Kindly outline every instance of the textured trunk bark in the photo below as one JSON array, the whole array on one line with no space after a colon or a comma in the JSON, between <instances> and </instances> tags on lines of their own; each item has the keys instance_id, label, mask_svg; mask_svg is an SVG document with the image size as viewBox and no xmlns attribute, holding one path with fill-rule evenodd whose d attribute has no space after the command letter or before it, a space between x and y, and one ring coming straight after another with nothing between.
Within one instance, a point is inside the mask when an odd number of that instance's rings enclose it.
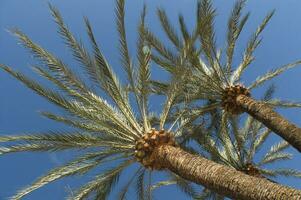
<instances>
[{"instance_id":1,"label":"textured trunk bark","mask_svg":"<svg viewBox=\"0 0 301 200\"><path fill-rule=\"evenodd\" d=\"M276 112L269 106L263 103L258 102L255 100L251 98L244 95L239 95L236 100L238 105L242 107L245 112L246 112L256 119L261 122L268 128L277 134L289 143L300 152L301 152L301 128L298 127L292 123L287 120Z\"/></svg>"},{"instance_id":2,"label":"textured trunk bark","mask_svg":"<svg viewBox=\"0 0 301 200\"><path fill-rule=\"evenodd\" d=\"M264 179L249 176L234 169L211 161L199 156L190 154L179 148L165 145L157 148L154 153L155 153L158 162L168 169L186 179L202 185L207 188L220 194L231 198L243 200L301 200L301 191L274 183Z\"/></svg>"}]
</instances>

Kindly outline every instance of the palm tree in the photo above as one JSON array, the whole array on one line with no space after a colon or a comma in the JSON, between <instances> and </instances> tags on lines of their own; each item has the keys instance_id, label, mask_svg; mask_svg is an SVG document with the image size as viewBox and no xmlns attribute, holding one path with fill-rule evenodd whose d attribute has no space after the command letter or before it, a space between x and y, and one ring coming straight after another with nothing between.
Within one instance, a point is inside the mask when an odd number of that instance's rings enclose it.
<instances>
[{"instance_id":1,"label":"palm tree","mask_svg":"<svg viewBox=\"0 0 301 200\"><path fill-rule=\"evenodd\" d=\"M282 101L262 102L254 100L251 96L251 91L271 79L285 71L301 64L301 60L284 65L259 77L252 83L248 86L241 85L241 77L246 68L251 64L254 59L253 53L259 45L261 41L261 34L273 15L274 11L268 14L252 36L249 41L245 50L242 60L236 69L233 69L233 58L236 42L245 24L249 17L249 13L242 16L242 11L245 1L241 0L237 1L234 7L228 23L228 27L226 55L226 61L222 63L222 55L221 50L217 49L215 42L214 24L214 18L217 12L213 8L210 0L199 0L197 7L197 23L192 33L188 32L183 16L179 15L179 24L182 36L180 37L168 19L164 10L159 9L158 13L161 24L169 39L176 48L176 52L172 50L165 45L149 31L147 31L147 36L149 44L155 49L156 54L152 55L152 59L159 65L176 77L184 70L190 73L189 79L184 80L185 88L185 97L191 100L211 100L216 102L207 109L213 109L220 107L228 113L236 115L246 112L264 124L274 132L290 143L290 144L301 152L301 129L284 118L273 110L272 106L290 107L292 105ZM166 84L154 81L154 91L161 91L166 88Z\"/></svg>"},{"instance_id":2,"label":"palm tree","mask_svg":"<svg viewBox=\"0 0 301 200\"><path fill-rule=\"evenodd\" d=\"M271 133L271 130L267 129L264 125L250 116L246 118L241 129L239 126L240 122L240 118L236 116L229 116L224 115L223 119L216 119L220 127L216 131L210 124L208 128L201 126L194 126L185 134L190 134L190 136L186 142L193 140L197 142L199 148L195 150L199 154L215 162L231 167L248 175L266 179L275 182L272 179L278 176L294 177L301 178L301 172L295 169L287 168L278 168L268 169L270 164L276 164L281 161L292 159L293 155L284 151L291 146L285 141L281 141L272 145L266 153L262 155L260 150L267 140ZM197 197L193 192L195 199L205 199L222 200L226 198L204 187L202 194ZM179 184L173 176L171 179L158 182L152 186L152 189L156 189L160 186ZM266 101L270 100L275 88L273 84L265 93L264 97L261 99Z\"/></svg>"},{"instance_id":3,"label":"palm tree","mask_svg":"<svg viewBox=\"0 0 301 200\"><path fill-rule=\"evenodd\" d=\"M120 48L123 67L127 75L128 84L123 85L118 79L97 45L90 23L85 19L86 28L93 48L93 54L88 53L84 46L74 38L63 21L60 14L54 7L50 6L52 13L59 28L59 32L77 60L103 95L99 95L91 89L61 60L29 39L25 34L18 30L13 31L25 47L31 50L34 56L40 60L42 64L33 67L36 72L55 86L57 90L48 88L5 65L1 65L2 69L20 81L26 86L64 110L64 115L60 115L45 111L41 114L53 120L69 125L78 129L70 132L52 131L47 133L12 136L0 136L0 142L4 144L0 148L0 155L14 152L31 151L56 151L70 149L81 149L83 154L62 166L52 170L47 174L39 178L29 186L19 191L12 199L20 199L31 192L51 182L64 177L79 174L85 174L97 167L101 167L102 171L91 180L69 196L68 199L77 200L93 197L97 199L105 199L118 182L118 178L123 171L130 166L140 163L133 176L128 179L126 184L119 193L119 198L124 199L131 184L137 181L138 195L141 200L146 192L147 199L151 196L149 190L145 191L143 181L146 173L150 174L154 171L168 170L188 180L201 184L210 189L229 197L244 199L294 199L301 198L301 191L276 184L263 179L249 176L236 170L185 151L178 146L177 142L186 126L190 125L192 119L179 116L171 123L167 121L172 111L175 97L181 92L181 85L174 79L168 88L164 105L158 122L152 120L152 116L148 109L148 98L151 91L150 82L150 50L145 42L144 22L145 14L145 8L142 14L139 29L137 64L132 63L129 56L124 25L124 0L118 0L116 9L118 30L120 34ZM136 102L132 104L129 99L132 93ZM138 116L134 113L134 104L137 108ZM166 131L162 128L170 126ZM181 78L186 77L185 72ZM249 185L250 189L245 190ZM138 77L137 81L134 77Z\"/></svg>"}]
</instances>

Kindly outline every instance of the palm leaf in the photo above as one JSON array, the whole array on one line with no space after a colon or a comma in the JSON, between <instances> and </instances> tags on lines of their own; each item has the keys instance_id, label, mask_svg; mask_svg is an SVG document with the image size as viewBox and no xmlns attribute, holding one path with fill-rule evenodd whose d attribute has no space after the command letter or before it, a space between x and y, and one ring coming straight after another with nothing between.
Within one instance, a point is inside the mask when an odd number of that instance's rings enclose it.
<instances>
[{"instance_id":1,"label":"palm leaf","mask_svg":"<svg viewBox=\"0 0 301 200\"><path fill-rule=\"evenodd\" d=\"M26 195L34 191L35 190L40 188L49 183L62 178L69 176L84 174L96 166L105 158L112 155L113 154L118 153L115 151L110 150L101 152L93 153L89 153L74 160L64 165L51 170L45 175L39 178L33 183L30 186L23 189L18 192L18 193L9 199L13 200L17 200L22 198Z\"/></svg>"},{"instance_id":2,"label":"palm leaf","mask_svg":"<svg viewBox=\"0 0 301 200\"><path fill-rule=\"evenodd\" d=\"M89 196L94 192L96 192L96 198L101 199L105 199L110 192L112 188L118 181L118 177L119 177L122 170L133 162L133 160L126 160L122 162L122 163L110 170L108 170L104 173L95 177L95 179L86 184L81 188L77 190L73 197L68 198L74 200L81 200L88 197Z\"/></svg>"},{"instance_id":3,"label":"palm leaf","mask_svg":"<svg viewBox=\"0 0 301 200\"><path fill-rule=\"evenodd\" d=\"M165 11L162 9L158 9L157 12L158 18L159 16L160 22L162 27L169 39L175 46L176 48L180 49L182 48L182 44L180 38L176 32L174 27L171 25L170 21L167 16Z\"/></svg>"},{"instance_id":4,"label":"palm leaf","mask_svg":"<svg viewBox=\"0 0 301 200\"><path fill-rule=\"evenodd\" d=\"M235 71L232 76L230 82L233 83L238 80L240 79L242 73L251 63L254 59L253 57L253 53L259 44L260 44L261 40L259 37L262 32L274 14L274 11L273 11L269 13L268 14L264 19L257 29L255 33L251 36L251 38L248 43L244 54L243 59L241 63Z\"/></svg>"},{"instance_id":5,"label":"palm leaf","mask_svg":"<svg viewBox=\"0 0 301 200\"><path fill-rule=\"evenodd\" d=\"M278 75L287 70L295 67L301 64L301 60L294 62L280 67L277 69L270 72L262 76L261 76L254 81L248 88L249 89L251 89L257 87L262 84L266 81L273 78Z\"/></svg>"}]
</instances>

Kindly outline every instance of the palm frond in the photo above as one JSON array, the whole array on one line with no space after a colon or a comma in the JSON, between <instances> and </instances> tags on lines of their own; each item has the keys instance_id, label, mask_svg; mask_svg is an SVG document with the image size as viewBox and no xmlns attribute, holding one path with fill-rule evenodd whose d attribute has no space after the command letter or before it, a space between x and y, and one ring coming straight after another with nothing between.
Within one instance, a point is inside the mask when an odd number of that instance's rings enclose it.
<instances>
[{"instance_id":1,"label":"palm frond","mask_svg":"<svg viewBox=\"0 0 301 200\"><path fill-rule=\"evenodd\" d=\"M137 177L136 182L136 187L135 187L137 195L137 199L142 200L146 199L145 198L145 191L144 178L146 173L146 169L144 169L140 171Z\"/></svg>"},{"instance_id":2,"label":"palm frond","mask_svg":"<svg viewBox=\"0 0 301 200\"><path fill-rule=\"evenodd\" d=\"M264 155L259 164L261 165L274 162L274 161L282 159L290 159L292 156L292 154L288 153L284 153L282 152L283 150L288 148L290 144L285 141L282 141L272 146L268 152Z\"/></svg>"},{"instance_id":3,"label":"palm frond","mask_svg":"<svg viewBox=\"0 0 301 200\"><path fill-rule=\"evenodd\" d=\"M153 195L151 191L152 179L152 171L150 170L148 170L148 174L147 187L145 189L145 194L146 200L151 200L153 199Z\"/></svg>"},{"instance_id":4,"label":"palm frond","mask_svg":"<svg viewBox=\"0 0 301 200\"><path fill-rule=\"evenodd\" d=\"M128 181L122 188L119 193L118 198L120 200L124 200L126 199L126 195L128 192L131 185L136 178L138 174L139 174L142 169L143 171L143 167L140 167Z\"/></svg>"},{"instance_id":5,"label":"palm frond","mask_svg":"<svg viewBox=\"0 0 301 200\"><path fill-rule=\"evenodd\" d=\"M262 98L260 98L264 101L271 101L272 97L275 92L276 86L273 84L271 84L265 92Z\"/></svg>"},{"instance_id":6,"label":"palm frond","mask_svg":"<svg viewBox=\"0 0 301 200\"><path fill-rule=\"evenodd\" d=\"M130 58L127 42L125 26L125 20L124 22L125 16L125 1L123 0L116 0L116 10L115 8L116 18L117 28L119 35L119 47L121 58L122 66L127 74L128 78L128 80L133 81L133 67Z\"/></svg>"},{"instance_id":7,"label":"palm frond","mask_svg":"<svg viewBox=\"0 0 301 200\"><path fill-rule=\"evenodd\" d=\"M101 152L93 153L89 153L74 160L64 165L51 170L45 175L39 178L33 183L29 186L17 192L18 193L9 199L13 200L17 200L22 198L26 195L40 188L49 183L62 178L69 176L79 175L84 174L99 164L102 160L111 155L116 153L118 152L113 150L110 150Z\"/></svg>"},{"instance_id":8,"label":"palm frond","mask_svg":"<svg viewBox=\"0 0 301 200\"><path fill-rule=\"evenodd\" d=\"M86 184L81 188L77 190L74 196L68 198L71 200L82 200L86 198L92 194L94 192L95 194L96 192L95 197L99 199L105 199L111 191L113 186L118 182L118 179L123 169L131 164L132 164L133 160L126 160L122 162L122 163L110 170L108 170L100 175L96 176L94 180L91 181Z\"/></svg>"},{"instance_id":9,"label":"palm frond","mask_svg":"<svg viewBox=\"0 0 301 200\"><path fill-rule=\"evenodd\" d=\"M301 172L295 169L285 168L279 168L281 169L276 169L268 170L266 169L262 170L262 173L269 176L273 177L280 176L292 177L301 178Z\"/></svg>"},{"instance_id":10,"label":"palm frond","mask_svg":"<svg viewBox=\"0 0 301 200\"><path fill-rule=\"evenodd\" d=\"M176 183L176 187L178 188L185 194L189 197L193 197L192 198L197 196L197 192L195 188L192 183L186 180L171 172L172 173L169 173L170 178L171 176L171 181L175 181Z\"/></svg>"},{"instance_id":11,"label":"palm frond","mask_svg":"<svg viewBox=\"0 0 301 200\"><path fill-rule=\"evenodd\" d=\"M136 119L130 106L128 100L128 98L115 74L101 52L96 42L93 32L92 28L88 20L86 20L86 25L88 34L94 50L94 56L99 70L100 80L102 87L109 95L120 109L124 116L126 116L131 124L138 132L141 131L139 124L137 124ZM123 10L119 10L119 9L123 9L124 3L123 5L123 1L118 1L117 8L116 12L123 12ZM128 77L130 81L132 76ZM118 22L118 24L121 23L125 23L123 22ZM122 24L120 25L121 27L119 28L122 28ZM126 39L125 38L121 39L120 40L120 41L124 39ZM122 16L117 15L121 18ZM117 18L121 21L122 19ZM127 68L129 70L133 70L128 68ZM124 36L120 36L121 38ZM122 13L119 14L122 15ZM131 86L134 87L134 85Z\"/></svg>"},{"instance_id":12,"label":"palm frond","mask_svg":"<svg viewBox=\"0 0 301 200\"><path fill-rule=\"evenodd\" d=\"M270 164L276 161L285 160L293 159L292 158L293 155L289 153L277 152L279 153L275 153L272 155L268 156L264 156L264 158L257 164L260 166L267 164Z\"/></svg>"},{"instance_id":13,"label":"palm frond","mask_svg":"<svg viewBox=\"0 0 301 200\"><path fill-rule=\"evenodd\" d=\"M192 48L189 46L193 44L193 39L192 39L187 27L187 26L184 19L183 15L179 15L178 18L179 23L182 36L185 42L185 48ZM186 50L187 54L189 51ZM191 44L189 43L191 40ZM186 57L185 55L184 57Z\"/></svg>"},{"instance_id":14,"label":"palm frond","mask_svg":"<svg viewBox=\"0 0 301 200\"><path fill-rule=\"evenodd\" d=\"M271 106L276 107L290 108L297 107L301 107L301 103L296 102L286 101L275 99L271 99L273 100L265 101L264 103Z\"/></svg>"},{"instance_id":15,"label":"palm frond","mask_svg":"<svg viewBox=\"0 0 301 200\"><path fill-rule=\"evenodd\" d=\"M213 8L212 4L210 0L203 0L198 2L197 11L198 20L197 22L199 27L199 31L202 49L205 54L207 59L212 67L213 65L214 67L214 58L213 54L216 50L215 41L214 25L214 18L216 14L216 12Z\"/></svg>"},{"instance_id":16,"label":"palm frond","mask_svg":"<svg viewBox=\"0 0 301 200\"><path fill-rule=\"evenodd\" d=\"M167 16L165 11L162 9L158 9L157 12L157 14L160 20L161 26L165 32L169 39L175 46L176 48L181 49L182 47L182 43L180 38L176 32L174 27L171 25L170 21Z\"/></svg>"},{"instance_id":17,"label":"palm frond","mask_svg":"<svg viewBox=\"0 0 301 200\"><path fill-rule=\"evenodd\" d=\"M221 129L219 133L218 138L220 141L221 142L223 151L221 151L221 154L224 154L226 159L235 166L236 166L239 161L239 155L235 148L235 145L230 136L229 126L227 114L224 111L222 114L221 125Z\"/></svg>"},{"instance_id":18,"label":"palm frond","mask_svg":"<svg viewBox=\"0 0 301 200\"><path fill-rule=\"evenodd\" d=\"M165 186L174 185L178 183L174 180L166 180L164 181L160 181L152 185L151 188L152 191L156 189L161 188L163 186Z\"/></svg>"},{"instance_id":19,"label":"palm frond","mask_svg":"<svg viewBox=\"0 0 301 200\"><path fill-rule=\"evenodd\" d=\"M29 151L57 151L76 148L81 149L89 148L94 147L105 147L132 149L133 145L128 143L128 144L120 141L116 142L110 140L108 141L104 140L101 136L91 135L93 134L74 132L76 133L49 132L51 133L38 134L32 135L10 136L0 136L0 143L7 142L15 142L18 144L10 144L5 147L0 147L0 154L5 154L14 152Z\"/></svg>"},{"instance_id":20,"label":"palm frond","mask_svg":"<svg viewBox=\"0 0 301 200\"><path fill-rule=\"evenodd\" d=\"M248 155L248 159L250 162L255 153L259 151L261 146L262 146L270 134L272 132L268 129L266 129L251 143L251 147L249 148Z\"/></svg>"},{"instance_id":21,"label":"palm frond","mask_svg":"<svg viewBox=\"0 0 301 200\"><path fill-rule=\"evenodd\" d=\"M69 30L69 29L65 24L63 20L59 11L54 7L50 4L49 3L49 7L51 11L51 13L55 21L59 28L59 33L64 40L66 44L70 49L72 52L75 59L81 63L82 67L86 70L87 74L91 77L91 79L97 82L95 77L96 73L95 65L94 61L90 56L86 49L81 42L78 42Z\"/></svg>"},{"instance_id":22,"label":"palm frond","mask_svg":"<svg viewBox=\"0 0 301 200\"><path fill-rule=\"evenodd\" d=\"M262 76L261 76L254 81L248 88L249 89L251 89L257 87L262 84L266 81L271 79L275 77L283 72L287 70L295 67L301 64L301 62L299 59L298 61L282 66L275 70L271 71L266 74Z\"/></svg>"},{"instance_id":23,"label":"palm frond","mask_svg":"<svg viewBox=\"0 0 301 200\"><path fill-rule=\"evenodd\" d=\"M251 63L254 60L253 53L259 44L260 44L261 40L259 37L262 32L274 14L274 11L271 12L267 14L267 15L259 26L256 31L251 37L247 45L247 47L244 54L243 59L241 63L238 67L233 74L231 78L231 83L235 83L236 81L240 79L242 73Z\"/></svg>"},{"instance_id":24,"label":"palm frond","mask_svg":"<svg viewBox=\"0 0 301 200\"><path fill-rule=\"evenodd\" d=\"M242 10L245 4L245 0L240 0L236 2L229 19L228 22L227 44L227 52L226 50L227 58L227 65L226 63L227 72L231 72L230 71L232 64L233 57L235 45L236 45L236 42L244 26L249 17L249 13L245 15L244 16L242 19L240 19Z\"/></svg>"},{"instance_id":25,"label":"palm frond","mask_svg":"<svg viewBox=\"0 0 301 200\"><path fill-rule=\"evenodd\" d=\"M173 64L175 64L178 62L177 59L177 55L169 48L165 45L151 32L147 29L145 31L145 35L150 46L160 54L160 57L162 57L168 61ZM164 67L163 65L162 67Z\"/></svg>"},{"instance_id":26,"label":"palm frond","mask_svg":"<svg viewBox=\"0 0 301 200\"><path fill-rule=\"evenodd\" d=\"M32 52L35 57L48 67L48 69L54 73L56 78L60 81L72 88L83 93L85 93L89 92L89 89L79 77L69 69L67 65L47 51L38 45L36 44L31 40L23 33L17 29L16 29L12 31L19 39L24 46Z\"/></svg>"},{"instance_id":27,"label":"palm frond","mask_svg":"<svg viewBox=\"0 0 301 200\"><path fill-rule=\"evenodd\" d=\"M151 75L149 63L151 58L151 53L149 48L146 44L145 31L145 21L146 9L145 6L141 15L141 20L140 25L138 30L139 34L139 37L137 46L139 66L138 71L138 82L137 87L139 91L139 96L137 100L137 104L139 105L141 114L143 121L144 127L144 131L148 131L150 128L150 124L149 124L147 119L148 113L147 105L148 103L147 99L150 92L150 77Z\"/></svg>"},{"instance_id":28,"label":"palm frond","mask_svg":"<svg viewBox=\"0 0 301 200\"><path fill-rule=\"evenodd\" d=\"M75 101L69 101L62 96L58 93L46 88L42 86L38 83L28 78L22 74L14 71L5 65L1 65L2 70L3 69L14 77L19 80L29 88L33 90L40 95L46 98L51 102L63 108L68 112L74 115L83 117L84 118L93 119L96 121L103 121L98 114L91 112L91 107L87 108L88 107L83 107L82 103L79 103ZM84 97L85 103L89 103L92 108L97 110L101 109L103 115L107 118L112 120L121 127L129 131L132 136L137 137L136 133L132 129L131 127L126 124L129 124L121 119L125 120L116 109L109 105L107 102L91 93L86 93L89 97L88 101L85 100L88 98ZM128 137L130 136L125 136Z\"/></svg>"},{"instance_id":29,"label":"palm frond","mask_svg":"<svg viewBox=\"0 0 301 200\"><path fill-rule=\"evenodd\" d=\"M167 118L170 111L170 110L175 102L177 95L179 95L181 88L181 87L177 81L171 81L171 82L167 91L166 95L166 99L161 113L160 120L160 129L163 129L163 127L165 123ZM182 74L182 76L177 78L182 79L186 78L185 77L185 74Z\"/></svg>"}]
</instances>

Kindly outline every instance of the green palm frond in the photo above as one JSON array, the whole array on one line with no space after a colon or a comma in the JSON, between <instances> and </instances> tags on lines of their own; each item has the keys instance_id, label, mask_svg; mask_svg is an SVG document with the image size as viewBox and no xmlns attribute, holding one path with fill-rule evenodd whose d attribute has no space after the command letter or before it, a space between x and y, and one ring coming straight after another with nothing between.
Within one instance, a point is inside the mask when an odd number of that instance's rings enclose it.
<instances>
[{"instance_id":1,"label":"green palm frond","mask_svg":"<svg viewBox=\"0 0 301 200\"><path fill-rule=\"evenodd\" d=\"M20 191L13 197L10 199L19 199L26 195L27 194L41 187L58 179L68 176L72 176L80 174L84 174L96 166L101 162L107 157L112 155L118 153L118 151L110 150L105 151L93 153L89 153L74 160L62 166L56 168L52 170L45 175L39 178L33 183L28 187Z\"/></svg>"},{"instance_id":2,"label":"green palm frond","mask_svg":"<svg viewBox=\"0 0 301 200\"><path fill-rule=\"evenodd\" d=\"M47 133L32 135L8 136L1 136L0 142L14 142L18 144L7 145L7 147L1 147L1 154L22 151L56 151L75 148L81 149L79 148L104 147L108 147L119 148L130 149L134 146L130 143L119 139L117 140L111 137L90 134L88 133L82 133L76 132L72 133L56 132Z\"/></svg>"},{"instance_id":3,"label":"green palm frond","mask_svg":"<svg viewBox=\"0 0 301 200\"><path fill-rule=\"evenodd\" d=\"M210 64L214 65L214 61L213 57L215 56L211 55L216 53L215 36L213 24L214 24L214 18L216 14L216 12L212 5L211 1L207 0L203 0L198 2L197 10L197 14L198 18L197 24L200 36L201 46L202 46L202 50L205 54L206 58Z\"/></svg>"},{"instance_id":4,"label":"green palm frond","mask_svg":"<svg viewBox=\"0 0 301 200\"><path fill-rule=\"evenodd\" d=\"M15 30L11 31L18 37L20 41L24 46L24 47L28 49L32 52L34 56L42 62L42 64L46 65L48 69L52 72L56 79L64 84L69 87L84 94L89 92L89 89L87 87L79 77L71 71L69 67L60 60L44 49L30 40L28 36L27 36L19 30L15 29Z\"/></svg>"},{"instance_id":5,"label":"green palm frond","mask_svg":"<svg viewBox=\"0 0 301 200\"><path fill-rule=\"evenodd\" d=\"M291 153L285 153L282 151L286 149L290 146L289 145L286 141L282 141L272 146L268 152L263 156L261 160L258 164L258 165L262 165L275 162L275 161L280 160L284 160L293 158Z\"/></svg>"},{"instance_id":6,"label":"green palm frond","mask_svg":"<svg viewBox=\"0 0 301 200\"><path fill-rule=\"evenodd\" d=\"M259 134L259 136L254 140L253 141L250 145L250 147L248 153L248 160L252 160L252 157L254 157L254 154L258 152L268 137L271 133L272 132L268 129L266 129L266 130Z\"/></svg>"},{"instance_id":7,"label":"green palm frond","mask_svg":"<svg viewBox=\"0 0 301 200\"><path fill-rule=\"evenodd\" d=\"M301 177L301 172L295 169L284 168L280 168L280 169L269 170L265 169L262 170L262 173L266 175L271 177L280 176L294 177L299 178Z\"/></svg>"},{"instance_id":8,"label":"green palm frond","mask_svg":"<svg viewBox=\"0 0 301 200\"><path fill-rule=\"evenodd\" d=\"M264 29L274 14L274 11L272 11L264 18L262 22L258 27L256 31L251 37L248 43L244 54L243 59L241 63L238 67L234 72L231 78L231 83L235 83L234 82L239 80L243 72L251 63L254 59L253 54L256 49L260 43L261 41L261 39L259 38Z\"/></svg>"},{"instance_id":9,"label":"green palm frond","mask_svg":"<svg viewBox=\"0 0 301 200\"><path fill-rule=\"evenodd\" d=\"M283 72L289 69L296 67L296 66L301 64L301 61L297 61L292 63L291 63L280 67L275 70L272 71L262 76L257 78L257 79L247 88L252 89L256 87L257 87L262 84L268 80L269 80L277 76Z\"/></svg>"},{"instance_id":10,"label":"green palm frond","mask_svg":"<svg viewBox=\"0 0 301 200\"><path fill-rule=\"evenodd\" d=\"M185 42L185 46L186 45L190 42L188 41L191 41L191 36L189 32L186 24L183 15L179 15L178 19L182 36Z\"/></svg>"},{"instance_id":11,"label":"green palm frond","mask_svg":"<svg viewBox=\"0 0 301 200\"><path fill-rule=\"evenodd\" d=\"M279 152L280 153L276 153L270 156L265 156L258 164L259 166L272 163L276 161L287 160L288 160L292 159L293 155L289 153L285 153Z\"/></svg>"},{"instance_id":12,"label":"green palm frond","mask_svg":"<svg viewBox=\"0 0 301 200\"><path fill-rule=\"evenodd\" d=\"M123 0L116 0L117 4L115 11L116 15L117 28L119 35L119 46L121 58L122 66L126 72L128 77L128 79L131 83L134 81L133 76L133 67L130 58L127 42L125 24L124 20L125 18L125 1Z\"/></svg>"},{"instance_id":13,"label":"green palm frond","mask_svg":"<svg viewBox=\"0 0 301 200\"><path fill-rule=\"evenodd\" d=\"M150 128L150 124L149 124L147 119L148 113L147 104L148 106L148 96L150 93L150 78L151 74L150 69L150 63L151 53L149 48L146 44L145 31L145 22L146 8L144 7L141 17L141 20L140 25L138 30L139 34L139 37L137 46L139 67L138 68L138 81L137 85L138 91L135 91L136 86L134 89L134 93L136 94L137 102L138 106L139 106L144 126L144 131L149 130Z\"/></svg>"},{"instance_id":14,"label":"green palm frond","mask_svg":"<svg viewBox=\"0 0 301 200\"><path fill-rule=\"evenodd\" d=\"M241 13L245 3L245 1L237 1L233 9L230 17L228 21L228 25L227 42L227 52L226 50L227 56L227 63L226 68L227 66L227 72L229 72L232 65L234 50L234 48L236 44L236 42L243 28L249 17L249 13L243 16L243 17L240 21L241 15Z\"/></svg>"},{"instance_id":15,"label":"green palm frond","mask_svg":"<svg viewBox=\"0 0 301 200\"><path fill-rule=\"evenodd\" d=\"M147 40L147 41L151 46L154 49L159 53L159 56L157 55L152 54L152 59L164 69L172 73L174 72L174 69L175 63L178 63L177 55L169 48L164 45L150 30L146 29L145 32ZM166 63L162 65L159 64L162 63Z\"/></svg>"},{"instance_id":16,"label":"green palm frond","mask_svg":"<svg viewBox=\"0 0 301 200\"><path fill-rule=\"evenodd\" d=\"M301 107L301 103L289 101L280 100L276 99L272 99L274 100L265 101L264 103L266 104L275 107L273 106L280 107L288 108L295 107Z\"/></svg>"},{"instance_id":17,"label":"green palm frond","mask_svg":"<svg viewBox=\"0 0 301 200\"><path fill-rule=\"evenodd\" d=\"M86 50L82 43L78 42L74 37L65 24L63 20L59 11L54 7L50 4L49 3L49 7L51 11L51 13L55 21L59 28L59 32L60 36L64 39L64 41L72 52L72 53L76 60L78 60L91 77L93 81L95 74L95 67L93 59L91 58L89 54Z\"/></svg>"},{"instance_id":18,"label":"green palm frond","mask_svg":"<svg viewBox=\"0 0 301 200\"><path fill-rule=\"evenodd\" d=\"M122 200L126 199L126 195L129 191L129 189L133 182L137 177L141 170L142 172L143 168L141 166L128 181L123 187L120 191L118 197L118 199Z\"/></svg>"},{"instance_id":19,"label":"green palm frond","mask_svg":"<svg viewBox=\"0 0 301 200\"><path fill-rule=\"evenodd\" d=\"M118 179L122 170L133 162L133 160L126 160L122 162L122 163L110 170L108 170L104 173L100 175L95 177L95 179L89 182L79 189L78 190L73 196L68 199L72 200L80 200L84 199L90 195L92 194L90 193L96 192L95 197L95 199L105 199L108 195L112 189L112 188L118 181Z\"/></svg>"},{"instance_id":20,"label":"green palm frond","mask_svg":"<svg viewBox=\"0 0 301 200\"><path fill-rule=\"evenodd\" d=\"M176 47L180 49L182 48L182 43L180 39L180 38L176 32L174 27L172 26L170 21L167 16L165 11L162 9L158 9L157 12L158 16L160 20L161 25L166 34L170 40L175 46Z\"/></svg>"}]
</instances>

